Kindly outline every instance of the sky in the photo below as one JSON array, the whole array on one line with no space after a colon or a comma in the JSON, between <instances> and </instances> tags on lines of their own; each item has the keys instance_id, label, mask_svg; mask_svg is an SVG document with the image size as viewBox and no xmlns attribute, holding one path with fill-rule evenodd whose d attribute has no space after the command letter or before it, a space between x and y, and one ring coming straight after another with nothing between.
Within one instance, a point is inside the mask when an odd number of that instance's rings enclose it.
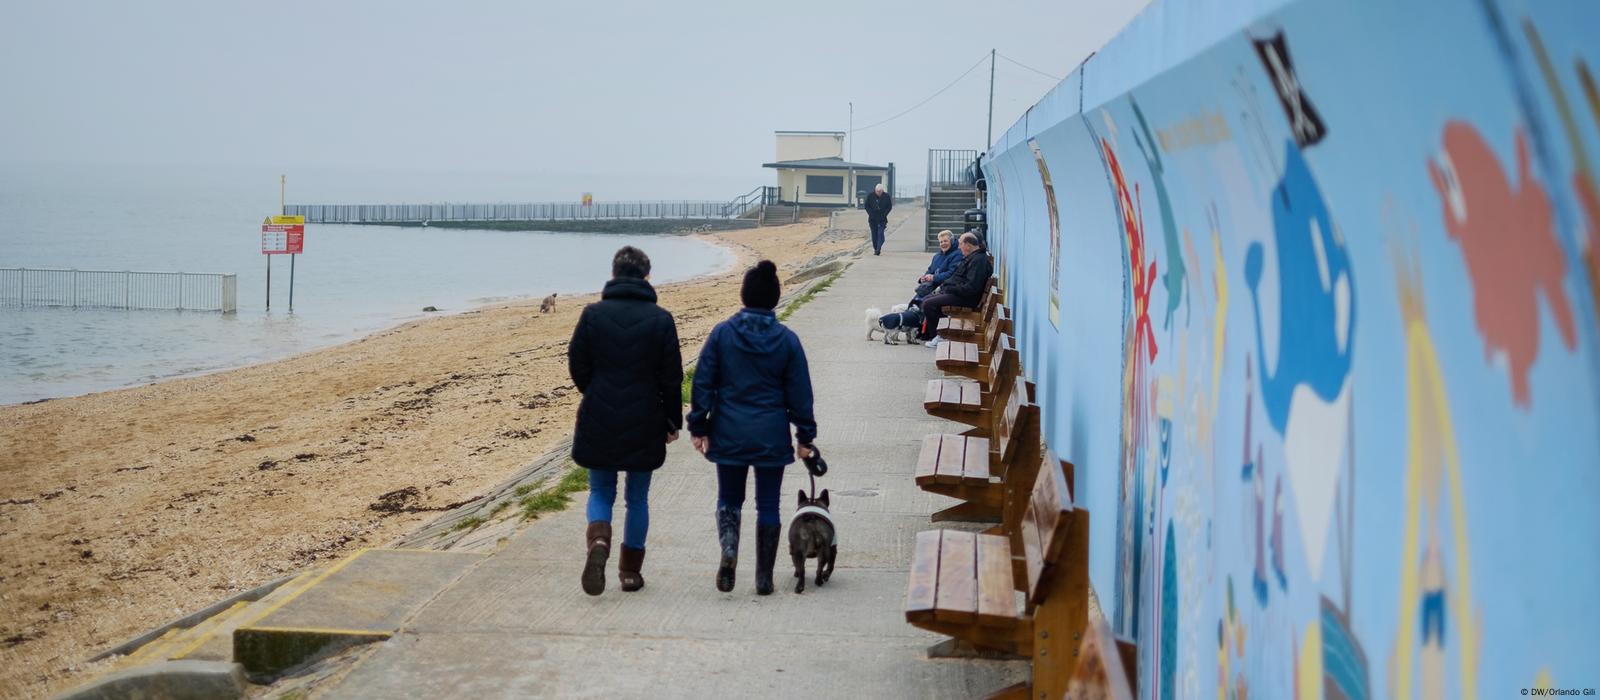
<instances>
[{"instance_id":1,"label":"sky","mask_svg":"<svg viewBox=\"0 0 1600 700\"><path fill-rule=\"evenodd\" d=\"M897 164L901 186L920 191L928 148L984 148L990 48L1003 55L995 69L993 133L999 135L1058 81L1011 62L1060 78L1114 35L1144 6L1144 0L1037 2L778 3L542 2L142 2L10 0L0 5L0 165L18 174L49 165L269 169L325 183L381 172L407 174L459 196L469 184L508 178L525 184L526 200L571 200L588 191L600 200L689 198L726 200L776 178L760 164L774 159L774 130L847 130L854 104L854 160ZM874 127L933 94L979 63L951 88L907 115Z\"/></svg>"}]
</instances>

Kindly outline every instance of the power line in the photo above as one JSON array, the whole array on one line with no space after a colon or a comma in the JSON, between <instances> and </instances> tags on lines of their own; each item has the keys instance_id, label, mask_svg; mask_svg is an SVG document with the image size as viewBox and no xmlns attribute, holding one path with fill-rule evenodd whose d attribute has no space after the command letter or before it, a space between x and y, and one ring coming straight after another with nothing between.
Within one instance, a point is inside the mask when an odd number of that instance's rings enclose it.
<instances>
[{"instance_id":1,"label":"power line","mask_svg":"<svg viewBox=\"0 0 1600 700\"><path fill-rule=\"evenodd\" d=\"M983 56L959 76L931 95L912 106L888 118L863 127L852 129L851 133L863 131L888 123L908 114L931 101L958 83L984 62L989 60L989 56Z\"/></svg>"},{"instance_id":2,"label":"power line","mask_svg":"<svg viewBox=\"0 0 1600 700\"><path fill-rule=\"evenodd\" d=\"M1065 78L1053 75L1031 67L1016 60L1004 54L997 54L1002 58L1024 69L1028 70L1045 77L1053 80L1060 81Z\"/></svg>"}]
</instances>

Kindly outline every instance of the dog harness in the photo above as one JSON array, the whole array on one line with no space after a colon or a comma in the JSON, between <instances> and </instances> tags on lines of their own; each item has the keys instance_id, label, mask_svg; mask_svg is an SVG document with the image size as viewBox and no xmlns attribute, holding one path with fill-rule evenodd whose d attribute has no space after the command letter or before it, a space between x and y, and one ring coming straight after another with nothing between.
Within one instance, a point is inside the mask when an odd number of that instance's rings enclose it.
<instances>
[{"instance_id":1,"label":"dog harness","mask_svg":"<svg viewBox=\"0 0 1600 700\"><path fill-rule=\"evenodd\" d=\"M798 509L791 518L790 527L792 530L794 524L801 516L809 514L818 516L830 525L830 536L829 545L836 545L837 528L833 527L833 523L830 512L827 509L812 505L808 505Z\"/></svg>"}]
</instances>

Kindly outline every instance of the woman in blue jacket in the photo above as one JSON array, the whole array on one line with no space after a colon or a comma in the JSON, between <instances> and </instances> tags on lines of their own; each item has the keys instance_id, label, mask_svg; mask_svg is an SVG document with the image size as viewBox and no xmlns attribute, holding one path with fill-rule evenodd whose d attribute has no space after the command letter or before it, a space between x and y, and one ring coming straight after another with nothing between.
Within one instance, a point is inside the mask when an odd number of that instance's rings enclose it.
<instances>
[{"instance_id":1,"label":"woman in blue jacket","mask_svg":"<svg viewBox=\"0 0 1600 700\"><path fill-rule=\"evenodd\" d=\"M817 430L813 412L813 394L804 350L796 334L777 321L774 311L781 293L775 265L764 259L746 273L740 295L746 308L714 327L701 351L693 380L692 405L687 420L694 447L717 466L719 490L716 515L721 558L715 584L722 593L733 590L742 512L749 469L755 467L757 555L756 590L762 596L773 592L773 572L781 528L779 504L784 466L810 455Z\"/></svg>"},{"instance_id":2,"label":"woman in blue jacket","mask_svg":"<svg viewBox=\"0 0 1600 700\"><path fill-rule=\"evenodd\" d=\"M960 249L954 245L953 234L950 230L943 230L938 235L939 252L935 253L925 274L920 277L915 297L919 300L929 294L951 276L963 258Z\"/></svg>"}]
</instances>

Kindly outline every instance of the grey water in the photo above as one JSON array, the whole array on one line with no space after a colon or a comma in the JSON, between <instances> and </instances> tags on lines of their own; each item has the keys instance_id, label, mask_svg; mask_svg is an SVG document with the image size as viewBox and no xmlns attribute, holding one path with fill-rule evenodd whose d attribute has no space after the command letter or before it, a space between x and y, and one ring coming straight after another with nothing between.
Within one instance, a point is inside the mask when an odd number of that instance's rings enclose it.
<instances>
[{"instance_id":1,"label":"grey water","mask_svg":"<svg viewBox=\"0 0 1600 700\"><path fill-rule=\"evenodd\" d=\"M652 258L654 283L665 283L716 272L733 262L728 251L688 236L485 231L310 224L294 268L294 310L289 313L289 257L272 255L272 309L266 311L266 257L260 253L260 223L278 210L278 174L261 169L164 166L0 165L0 266L230 273L238 275L238 313L52 308L0 308L0 405L75 395L268 361L344 342L427 314L424 306L455 314L488 303L526 297L596 292L609 277L610 256L622 245L638 246ZM543 201L576 197L529 189L529 183L510 176L349 171L290 178L291 202Z\"/></svg>"}]
</instances>

